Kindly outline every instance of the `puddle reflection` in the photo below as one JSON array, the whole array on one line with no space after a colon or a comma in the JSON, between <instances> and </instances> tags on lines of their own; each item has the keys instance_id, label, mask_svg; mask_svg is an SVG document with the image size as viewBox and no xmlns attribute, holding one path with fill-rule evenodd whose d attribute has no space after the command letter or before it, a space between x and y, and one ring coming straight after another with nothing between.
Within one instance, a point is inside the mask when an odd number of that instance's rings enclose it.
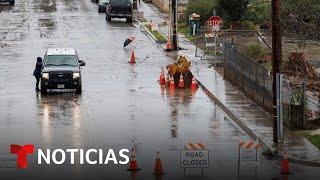
<instances>
[{"instance_id":1,"label":"puddle reflection","mask_svg":"<svg viewBox=\"0 0 320 180\"><path fill-rule=\"evenodd\" d=\"M48 95L42 95L39 93L37 97L37 109L39 116L39 121L41 129L41 133L43 140L45 144L53 144L57 142L71 141L71 144L66 142L64 143L69 144L75 147L82 145L80 130L81 126L81 112L80 108L81 96L72 95L70 94Z\"/></svg>"},{"instance_id":2,"label":"puddle reflection","mask_svg":"<svg viewBox=\"0 0 320 180\"><path fill-rule=\"evenodd\" d=\"M197 90L185 89L178 89L180 88L173 89L169 88L164 85L160 85L160 91L163 98L166 98L170 108L171 108L171 114L170 112L171 121L170 130L171 138L174 139L178 138L178 127L179 111L181 111L182 115L186 116L190 115L189 114L185 112L190 112L189 108L193 98L195 98L195 93L196 95Z\"/></svg>"},{"instance_id":3,"label":"puddle reflection","mask_svg":"<svg viewBox=\"0 0 320 180\"><path fill-rule=\"evenodd\" d=\"M0 12L11 11L12 10L14 6L10 6L9 4L5 3L0 3Z\"/></svg>"}]
</instances>

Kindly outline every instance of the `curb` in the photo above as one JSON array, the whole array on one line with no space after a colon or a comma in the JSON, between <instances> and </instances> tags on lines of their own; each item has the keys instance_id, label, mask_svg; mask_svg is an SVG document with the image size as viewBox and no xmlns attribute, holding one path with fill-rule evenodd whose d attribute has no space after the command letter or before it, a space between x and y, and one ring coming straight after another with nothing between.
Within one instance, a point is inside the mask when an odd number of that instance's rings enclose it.
<instances>
[{"instance_id":1,"label":"curb","mask_svg":"<svg viewBox=\"0 0 320 180\"><path fill-rule=\"evenodd\" d=\"M251 138L259 141L259 142L263 147L263 148L268 150L272 152L272 154L277 154L277 150L270 145L269 143L265 142L263 138L262 138L250 129L246 124L242 122L240 118L236 115L227 107L212 93L197 79L195 79L198 84L203 90L209 98L215 102L227 115L228 116L240 126Z\"/></svg>"},{"instance_id":2,"label":"curb","mask_svg":"<svg viewBox=\"0 0 320 180\"><path fill-rule=\"evenodd\" d=\"M159 44L159 43L152 33L150 33L148 29L142 25L142 21L141 23L138 19L133 20L136 22L137 22L138 26L134 26L137 28L140 27L140 29L142 29L146 32L147 36L151 39L153 43L158 44Z\"/></svg>"},{"instance_id":3,"label":"curb","mask_svg":"<svg viewBox=\"0 0 320 180\"><path fill-rule=\"evenodd\" d=\"M235 122L253 139L258 140L264 149L268 150L276 157L277 157L284 158L282 157L284 156L279 154L277 149L274 148L271 144L267 142L261 137L247 126L240 118L236 115L226 106L212 93L197 79L195 79L198 84L208 97L222 109L227 115L228 116ZM320 167L320 162L314 161L304 160L291 157L293 156L288 156L288 160L292 162L298 163L304 165L319 167Z\"/></svg>"},{"instance_id":4,"label":"curb","mask_svg":"<svg viewBox=\"0 0 320 180\"><path fill-rule=\"evenodd\" d=\"M147 28L140 22L138 23L140 27L146 31L148 35L152 40L153 41L156 43L161 44L166 43L159 40L150 32L148 28Z\"/></svg>"},{"instance_id":5,"label":"curb","mask_svg":"<svg viewBox=\"0 0 320 180\"><path fill-rule=\"evenodd\" d=\"M145 26L140 23L139 24L140 28L142 28L147 34L150 39L155 43L159 43L157 39L155 37Z\"/></svg>"}]
</instances>

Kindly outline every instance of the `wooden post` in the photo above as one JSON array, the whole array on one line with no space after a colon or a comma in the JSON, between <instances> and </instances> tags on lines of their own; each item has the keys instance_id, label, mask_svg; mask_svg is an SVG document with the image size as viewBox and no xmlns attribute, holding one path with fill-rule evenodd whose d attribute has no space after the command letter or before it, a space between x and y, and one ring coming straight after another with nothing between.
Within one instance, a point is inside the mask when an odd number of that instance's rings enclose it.
<instances>
[{"instance_id":1,"label":"wooden post","mask_svg":"<svg viewBox=\"0 0 320 180\"><path fill-rule=\"evenodd\" d=\"M280 72L281 56L282 55L281 50L282 45L281 44L281 38L280 31L281 33L280 26L280 0L272 0L272 69L273 81L272 85L273 103L273 140L276 144L278 141L278 136L277 131L278 133L277 116L278 116L277 111L277 98L276 79L276 74Z\"/></svg>"},{"instance_id":2,"label":"wooden post","mask_svg":"<svg viewBox=\"0 0 320 180\"><path fill-rule=\"evenodd\" d=\"M178 12L177 7L178 9L177 4L177 0L171 0L171 15L172 21L171 19L172 34L171 32L172 36L172 47L173 45L172 49L174 50L178 50L178 36L177 27L178 15L177 10Z\"/></svg>"}]
</instances>

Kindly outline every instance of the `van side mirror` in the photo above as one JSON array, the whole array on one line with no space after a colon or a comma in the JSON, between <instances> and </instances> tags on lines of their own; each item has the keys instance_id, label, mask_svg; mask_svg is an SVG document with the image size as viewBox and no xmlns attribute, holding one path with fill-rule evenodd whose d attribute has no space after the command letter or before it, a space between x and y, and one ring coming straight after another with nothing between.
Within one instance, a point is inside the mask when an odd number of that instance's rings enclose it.
<instances>
[{"instance_id":1,"label":"van side mirror","mask_svg":"<svg viewBox=\"0 0 320 180\"><path fill-rule=\"evenodd\" d=\"M86 63L83 61L79 61L79 66L85 66Z\"/></svg>"}]
</instances>

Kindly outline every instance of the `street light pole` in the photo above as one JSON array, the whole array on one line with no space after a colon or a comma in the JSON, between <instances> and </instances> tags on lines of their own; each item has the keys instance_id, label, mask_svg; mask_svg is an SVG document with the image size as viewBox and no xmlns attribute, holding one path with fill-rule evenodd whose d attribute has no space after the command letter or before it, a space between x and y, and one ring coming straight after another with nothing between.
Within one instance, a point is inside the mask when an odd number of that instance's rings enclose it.
<instances>
[{"instance_id":1,"label":"street light pole","mask_svg":"<svg viewBox=\"0 0 320 180\"><path fill-rule=\"evenodd\" d=\"M278 131L277 118L279 115L277 112L277 94L276 79L277 73L281 72L280 71L280 68L282 52L281 37L280 32L281 34L280 23L280 0L272 0L272 73L273 79L272 88L273 108L273 141L277 143L278 141Z\"/></svg>"},{"instance_id":2,"label":"street light pole","mask_svg":"<svg viewBox=\"0 0 320 180\"><path fill-rule=\"evenodd\" d=\"M171 0L171 21L172 39L171 37L172 43L172 49L174 50L178 50L178 41L177 24L178 15L177 10L178 6L177 4L177 0Z\"/></svg>"}]
</instances>

